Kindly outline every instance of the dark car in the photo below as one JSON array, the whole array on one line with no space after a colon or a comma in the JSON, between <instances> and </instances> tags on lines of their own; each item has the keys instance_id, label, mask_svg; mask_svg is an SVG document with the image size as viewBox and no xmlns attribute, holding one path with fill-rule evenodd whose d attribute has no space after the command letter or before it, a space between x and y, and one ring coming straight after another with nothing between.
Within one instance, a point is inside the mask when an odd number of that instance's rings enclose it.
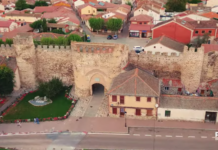
<instances>
[{"instance_id":1,"label":"dark car","mask_svg":"<svg viewBox=\"0 0 218 150\"><path fill-rule=\"evenodd\" d=\"M108 35L107 39L109 39L107 40L113 39L112 35Z\"/></svg>"}]
</instances>

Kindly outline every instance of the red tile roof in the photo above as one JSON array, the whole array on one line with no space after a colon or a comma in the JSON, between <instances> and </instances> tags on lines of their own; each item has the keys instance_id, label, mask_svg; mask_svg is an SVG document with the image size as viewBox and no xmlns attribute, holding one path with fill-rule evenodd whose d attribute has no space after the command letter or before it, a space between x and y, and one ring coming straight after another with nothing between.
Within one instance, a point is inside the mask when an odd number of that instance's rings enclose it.
<instances>
[{"instance_id":1,"label":"red tile roof","mask_svg":"<svg viewBox=\"0 0 218 150\"><path fill-rule=\"evenodd\" d=\"M218 18L218 14L217 14L213 12L207 12L209 13L200 14L203 16L209 18Z\"/></svg>"},{"instance_id":2,"label":"red tile roof","mask_svg":"<svg viewBox=\"0 0 218 150\"><path fill-rule=\"evenodd\" d=\"M130 18L130 21L152 21L153 19L153 18L149 16L144 14L141 14Z\"/></svg>"},{"instance_id":3,"label":"red tile roof","mask_svg":"<svg viewBox=\"0 0 218 150\"><path fill-rule=\"evenodd\" d=\"M182 17L187 15L187 13L181 13L174 16Z\"/></svg>"},{"instance_id":4,"label":"red tile roof","mask_svg":"<svg viewBox=\"0 0 218 150\"><path fill-rule=\"evenodd\" d=\"M8 28L11 24L13 21L0 21L0 27L7 27Z\"/></svg>"},{"instance_id":5,"label":"red tile roof","mask_svg":"<svg viewBox=\"0 0 218 150\"><path fill-rule=\"evenodd\" d=\"M183 87L183 83L182 85L181 80L177 79L162 79L162 82L164 86L175 87ZM170 84L170 80L172 84L171 86Z\"/></svg>"},{"instance_id":6,"label":"red tile roof","mask_svg":"<svg viewBox=\"0 0 218 150\"><path fill-rule=\"evenodd\" d=\"M62 6L38 6L34 8L34 13L38 13L49 12L53 12L59 8L60 7Z\"/></svg>"},{"instance_id":7,"label":"red tile roof","mask_svg":"<svg viewBox=\"0 0 218 150\"><path fill-rule=\"evenodd\" d=\"M218 51L218 44L202 44L202 45L204 48L204 53L206 53L214 51Z\"/></svg>"},{"instance_id":8,"label":"red tile roof","mask_svg":"<svg viewBox=\"0 0 218 150\"><path fill-rule=\"evenodd\" d=\"M134 24L130 24L129 29L130 30L140 30L138 31L144 30L151 31L151 29L152 29L154 25L146 25Z\"/></svg>"},{"instance_id":9,"label":"red tile roof","mask_svg":"<svg viewBox=\"0 0 218 150\"><path fill-rule=\"evenodd\" d=\"M186 17L181 20L190 21L196 21L188 17Z\"/></svg>"}]
</instances>

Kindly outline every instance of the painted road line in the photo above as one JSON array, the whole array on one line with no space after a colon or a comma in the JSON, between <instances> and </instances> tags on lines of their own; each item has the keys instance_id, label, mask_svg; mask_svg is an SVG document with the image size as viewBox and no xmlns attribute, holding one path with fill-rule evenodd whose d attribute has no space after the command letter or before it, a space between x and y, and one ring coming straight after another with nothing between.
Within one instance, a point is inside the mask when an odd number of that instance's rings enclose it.
<instances>
[{"instance_id":1,"label":"painted road line","mask_svg":"<svg viewBox=\"0 0 218 150\"><path fill-rule=\"evenodd\" d=\"M161 135L156 135L156 137L161 137Z\"/></svg>"},{"instance_id":2,"label":"painted road line","mask_svg":"<svg viewBox=\"0 0 218 150\"><path fill-rule=\"evenodd\" d=\"M207 136L201 136L201 138L207 138Z\"/></svg>"},{"instance_id":3,"label":"painted road line","mask_svg":"<svg viewBox=\"0 0 218 150\"><path fill-rule=\"evenodd\" d=\"M97 135L131 135L129 134L120 134L106 133L93 133L89 132L86 134ZM81 132L80 134L82 134Z\"/></svg>"},{"instance_id":4,"label":"painted road line","mask_svg":"<svg viewBox=\"0 0 218 150\"><path fill-rule=\"evenodd\" d=\"M147 135L147 134L144 136L150 136L152 135Z\"/></svg>"},{"instance_id":5,"label":"painted road line","mask_svg":"<svg viewBox=\"0 0 218 150\"><path fill-rule=\"evenodd\" d=\"M178 138L182 138L184 136L175 136Z\"/></svg>"},{"instance_id":6,"label":"painted road line","mask_svg":"<svg viewBox=\"0 0 218 150\"><path fill-rule=\"evenodd\" d=\"M140 136L140 134L133 134L133 136Z\"/></svg>"},{"instance_id":7,"label":"painted road line","mask_svg":"<svg viewBox=\"0 0 218 150\"><path fill-rule=\"evenodd\" d=\"M188 138L195 138L195 136L188 136Z\"/></svg>"},{"instance_id":8,"label":"painted road line","mask_svg":"<svg viewBox=\"0 0 218 150\"><path fill-rule=\"evenodd\" d=\"M171 135L167 135L164 137L173 137Z\"/></svg>"}]
</instances>

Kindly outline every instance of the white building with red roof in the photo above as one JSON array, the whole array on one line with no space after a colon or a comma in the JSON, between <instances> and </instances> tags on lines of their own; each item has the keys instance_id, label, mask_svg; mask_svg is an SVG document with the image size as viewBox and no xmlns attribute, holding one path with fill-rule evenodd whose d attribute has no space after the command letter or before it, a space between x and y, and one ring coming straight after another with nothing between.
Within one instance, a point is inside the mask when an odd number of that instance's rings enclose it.
<instances>
[{"instance_id":1,"label":"white building with red roof","mask_svg":"<svg viewBox=\"0 0 218 150\"><path fill-rule=\"evenodd\" d=\"M12 21L0 21L0 32L7 32L12 31L18 27L18 24Z\"/></svg>"}]
</instances>

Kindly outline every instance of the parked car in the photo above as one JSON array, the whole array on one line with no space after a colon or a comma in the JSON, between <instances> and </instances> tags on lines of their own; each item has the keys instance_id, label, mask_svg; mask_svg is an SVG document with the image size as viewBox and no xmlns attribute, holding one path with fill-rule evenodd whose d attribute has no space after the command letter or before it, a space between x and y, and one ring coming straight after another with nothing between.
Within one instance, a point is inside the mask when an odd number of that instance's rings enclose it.
<instances>
[{"instance_id":1,"label":"parked car","mask_svg":"<svg viewBox=\"0 0 218 150\"><path fill-rule=\"evenodd\" d=\"M91 42L91 38L90 35L87 35L87 42Z\"/></svg>"},{"instance_id":2,"label":"parked car","mask_svg":"<svg viewBox=\"0 0 218 150\"><path fill-rule=\"evenodd\" d=\"M115 34L113 37L114 40L117 40L118 38L117 34L116 36Z\"/></svg>"},{"instance_id":3,"label":"parked car","mask_svg":"<svg viewBox=\"0 0 218 150\"><path fill-rule=\"evenodd\" d=\"M113 39L112 35L108 35L107 39L109 39L107 40Z\"/></svg>"},{"instance_id":4,"label":"parked car","mask_svg":"<svg viewBox=\"0 0 218 150\"><path fill-rule=\"evenodd\" d=\"M140 53L140 52L144 51L144 48L140 46L134 46L133 49L136 53Z\"/></svg>"}]
</instances>

